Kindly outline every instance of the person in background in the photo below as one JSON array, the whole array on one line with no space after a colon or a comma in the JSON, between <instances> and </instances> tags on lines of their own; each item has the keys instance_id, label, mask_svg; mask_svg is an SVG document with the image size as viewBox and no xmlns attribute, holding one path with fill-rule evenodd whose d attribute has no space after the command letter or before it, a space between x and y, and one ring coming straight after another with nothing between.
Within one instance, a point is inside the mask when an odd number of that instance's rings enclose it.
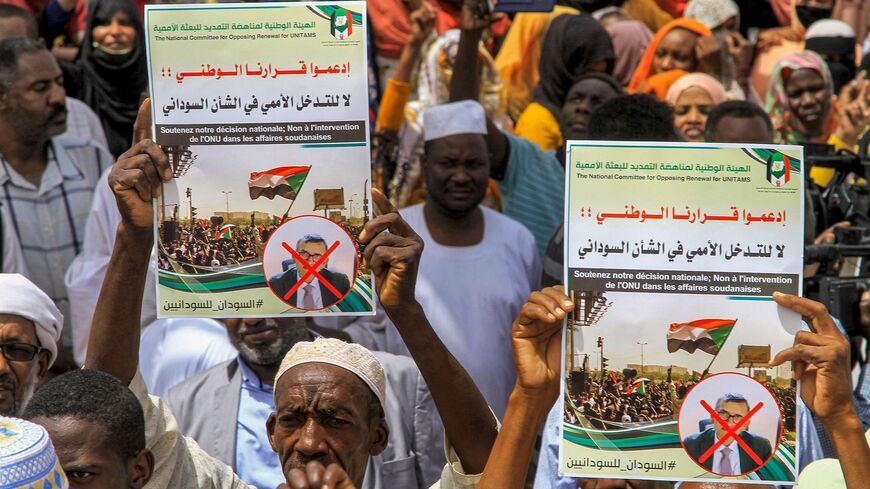
<instances>
[{"instance_id":1,"label":"person in background","mask_svg":"<svg viewBox=\"0 0 870 489\"><path fill-rule=\"evenodd\" d=\"M688 142L701 142L705 141L704 130L709 114L713 108L725 101L725 93L722 84L708 75L701 73L692 73L680 78L670 88L667 95L667 102L674 108L675 120L675 125Z\"/></svg>"},{"instance_id":2,"label":"person in background","mask_svg":"<svg viewBox=\"0 0 870 489\"><path fill-rule=\"evenodd\" d=\"M618 22L605 27L613 43L615 54L615 64L613 70L613 76L624 86L628 85L646 49L653 37L652 33L643 23L632 21Z\"/></svg>"},{"instance_id":3,"label":"person in background","mask_svg":"<svg viewBox=\"0 0 870 489\"><path fill-rule=\"evenodd\" d=\"M64 84L68 93L82 100L95 111L102 122L108 142L108 149L116 158L131 146L133 125L139 105L148 83L144 33L142 22L135 4L130 0L98 0L90 4L87 28L80 52L75 62L65 74Z\"/></svg>"},{"instance_id":4,"label":"person in background","mask_svg":"<svg viewBox=\"0 0 870 489\"><path fill-rule=\"evenodd\" d=\"M823 59L811 50L786 56L776 65L767 95L765 109L771 117L775 130L775 138L778 143L795 144L814 142L831 144L838 148L854 148L870 121L870 83L863 75L848 84L835 103L831 73ZM823 186L827 184L833 173L830 169L815 168L811 175L816 182Z\"/></svg>"},{"instance_id":5,"label":"person in background","mask_svg":"<svg viewBox=\"0 0 870 489\"><path fill-rule=\"evenodd\" d=\"M773 144L774 133L772 122L764 110L754 103L742 101L728 101L715 106L708 115L704 131L706 142Z\"/></svg>"},{"instance_id":6,"label":"person in background","mask_svg":"<svg viewBox=\"0 0 870 489\"><path fill-rule=\"evenodd\" d=\"M854 30L849 24L838 20L825 19L816 22L810 26L805 35L805 49L817 53L826 63L831 73L834 93L839 93L845 85L853 80L857 76L856 52L856 38Z\"/></svg>"},{"instance_id":7,"label":"person in background","mask_svg":"<svg viewBox=\"0 0 870 489\"><path fill-rule=\"evenodd\" d=\"M0 200L4 205L9 222L3 227L12 229L23 253L29 278L51 297L67 318L71 305L63 279L65 272L81 249L85 226L95 187L103 170L111 164L112 158L98 143L60 135L66 131L66 109L61 70L54 58L41 42L26 38L11 38L0 41ZM70 353L72 342L67 329L57 369L72 367Z\"/></svg>"},{"instance_id":8,"label":"person in background","mask_svg":"<svg viewBox=\"0 0 870 489\"><path fill-rule=\"evenodd\" d=\"M234 318L225 320L225 334L236 350L234 357L173 387L165 398L184 434L193 438L206 452L230 466L244 480L260 488L273 489L283 478L281 467L270 446L266 432L262 429L275 406L273 384L282 359L299 342L311 341L322 336L312 328L311 318ZM409 358L376 351L371 351L383 366L388 388L386 394L385 419L389 427L389 441L383 453L369 460L363 485L359 488L390 488L425 489L438 480L445 462L443 453L442 428L428 389L414 362ZM236 430L225 430L229 426L237 426Z\"/></svg>"},{"instance_id":9,"label":"person in background","mask_svg":"<svg viewBox=\"0 0 870 489\"><path fill-rule=\"evenodd\" d=\"M61 136L72 136L85 141L95 141L108 150L108 145L105 133L97 116L86 104L75 98L67 96L65 100L67 111L67 129ZM39 32L36 20L25 9L9 4L0 4L0 40L16 37L28 38L34 40L39 40Z\"/></svg>"},{"instance_id":10,"label":"person in background","mask_svg":"<svg viewBox=\"0 0 870 489\"><path fill-rule=\"evenodd\" d=\"M515 129L516 135L537 144L544 151L554 150L564 143L559 122L561 110L568 92L579 76L589 72L611 73L615 58L612 42L606 30L590 16L582 15L562 15L552 21L542 46L539 67L540 79L532 94L532 100L518 120Z\"/></svg>"},{"instance_id":11,"label":"person in background","mask_svg":"<svg viewBox=\"0 0 870 489\"><path fill-rule=\"evenodd\" d=\"M628 88L629 93L644 92L645 86L651 76L673 70L682 70L686 72L704 72L718 79L721 75L721 48L709 29L701 23L692 19L677 19L662 27L654 36L636 69Z\"/></svg>"},{"instance_id":12,"label":"person in background","mask_svg":"<svg viewBox=\"0 0 870 489\"><path fill-rule=\"evenodd\" d=\"M60 338L63 325L63 316L51 299L31 282L21 275L12 273L2 273L0 277L0 288L3 292L0 296L0 395L0 415L11 416L20 416L57 357L58 351L56 342Z\"/></svg>"},{"instance_id":13,"label":"person in background","mask_svg":"<svg viewBox=\"0 0 870 489\"><path fill-rule=\"evenodd\" d=\"M749 83L749 78L753 53L752 45L740 33L741 16L739 8L733 0L691 0L687 5L684 15L688 18L696 19L709 28L720 45L723 55L720 81L726 90L727 98L733 100L758 100L757 94L752 93Z\"/></svg>"}]
</instances>

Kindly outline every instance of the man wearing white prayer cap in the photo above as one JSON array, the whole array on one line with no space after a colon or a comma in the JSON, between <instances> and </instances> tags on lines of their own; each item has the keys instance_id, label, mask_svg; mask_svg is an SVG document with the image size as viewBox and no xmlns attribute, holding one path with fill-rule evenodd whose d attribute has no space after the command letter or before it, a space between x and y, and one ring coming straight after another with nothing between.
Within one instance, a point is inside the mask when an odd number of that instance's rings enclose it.
<instances>
[{"instance_id":1,"label":"man wearing white prayer cap","mask_svg":"<svg viewBox=\"0 0 870 489\"><path fill-rule=\"evenodd\" d=\"M533 235L521 224L502 214L480 205L487 191L490 172L490 156L486 145L487 121L483 107L476 101L466 100L430 107L424 114L426 202L399 210L409 226L419 234L425 245L417 278L416 296L433 328L449 350L466 369L497 416L503 415L516 376L509 338L511 324L528 295L538 288L541 272ZM390 353L409 354L395 328L386 328L384 345L398 345Z\"/></svg>"},{"instance_id":2,"label":"man wearing white prayer cap","mask_svg":"<svg viewBox=\"0 0 870 489\"><path fill-rule=\"evenodd\" d=\"M30 281L19 274L0 274L0 415L19 415L26 405L36 388L42 381L57 356L57 342L61 335L63 323L63 316L50 298Z\"/></svg>"},{"instance_id":3,"label":"man wearing white prayer cap","mask_svg":"<svg viewBox=\"0 0 870 489\"><path fill-rule=\"evenodd\" d=\"M304 470L309 462L316 461L327 467L333 464L341 465L356 487L361 487L369 457L381 454L387 446L389 431L384 415L386 391L385 371L379 361L364 347L335 339L319 338L312 342L298 342L287 354L282 362L275 379L275 411L267 421L270 443L277 453L284 473L296 468Z\"/></svg>"},{"instance_id":4,"label":"man wearing white prayer cap","mask_svg":"<svg viewBox=\"0 0 870 489\"><path fill-rule=\"evenodd\" d=\"M20 419L0 416L0 488L7 489L68 489L68 482L47 432L40 426Z\"/></svg>"}]
</instances>

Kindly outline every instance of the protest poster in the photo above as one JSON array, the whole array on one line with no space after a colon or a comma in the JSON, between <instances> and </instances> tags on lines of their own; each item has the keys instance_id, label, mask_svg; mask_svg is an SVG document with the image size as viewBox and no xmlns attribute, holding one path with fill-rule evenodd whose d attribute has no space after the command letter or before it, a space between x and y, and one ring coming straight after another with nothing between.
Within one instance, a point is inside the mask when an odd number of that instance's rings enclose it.
<instances>
[{"instance_id":1,"label":"protest poster","mask_svg":"<svg viewBox=\"0 0 870 489\"><path fill-rule=\"evenodd\" d=\"M189 5L147 5L145 15L154 136L169 156L174 174L156 204L157 280L159 317L244 317L373 314L373 286L370 270L363 268L357 237L370 216L370 174L368 72L364 1L333 3L277 3Z\"/></svg>"},{"instance_id":2,"label":"protest poster","mask_svg":"<svg viewBox=\"0 0 870 489\"><path fill-rule=\"evenodd\" d=\"M770 297L773 291L801 294L804 209L801 147L666 143L571 142L568 146L566 172L565 282L576 307L566 322L560 471L566 476L628 479L722 481L793 484L797 470L796 393L790 365L770 367L771 356L790 346L801 324L800 316L778 306Z\"/></svg>"}]
</instances>

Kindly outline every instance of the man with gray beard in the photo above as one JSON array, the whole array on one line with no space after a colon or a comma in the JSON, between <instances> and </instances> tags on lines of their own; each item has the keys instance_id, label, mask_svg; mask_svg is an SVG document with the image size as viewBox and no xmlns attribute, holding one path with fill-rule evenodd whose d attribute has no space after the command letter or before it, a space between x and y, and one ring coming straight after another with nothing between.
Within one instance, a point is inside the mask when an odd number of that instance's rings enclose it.
<instances>
[{"instance_id":1,"label":"man with gray beard","mask_svg":"<svg viewBox=\"0 0 870 489\"><path fill-rule=\"evenodd\" d=\"M259 488L273 489L285 480L282 468L270 445L265 425L270 413L275 411L273 385L281 360L298 341L311 341L319 335L308 318L242 319L224 319L230 343L238 350L238 357L200 373L171 388L164 397L184 434L196 440L203 450L232 467L242 480ZM399 488L425 488L439 479L444 463L442 426L426 384L413 361L409 358L378 352L372 352L384 366L388 384L385 419L390 427L388 446L384 453L370 459L362 489Z\"/></svg>"}]
</instances>

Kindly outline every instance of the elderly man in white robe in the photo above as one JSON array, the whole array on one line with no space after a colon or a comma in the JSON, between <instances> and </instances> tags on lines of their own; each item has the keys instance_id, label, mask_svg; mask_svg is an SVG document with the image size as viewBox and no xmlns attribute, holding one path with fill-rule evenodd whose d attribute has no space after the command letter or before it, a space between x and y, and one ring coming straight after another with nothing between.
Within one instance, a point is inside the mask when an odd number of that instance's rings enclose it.
<instances>
[{"instance_id":1,"label":"elderly man in white robe","mask_svg":"<svg viewBox=\"0 0 870 489\"><path fill-rule=\"evenodd\" d=\"M61 335L63 324L63 316L50 298L30 281L20 274L4 273L0 275L0 415L15 416L20 415L36 388L44 379L49 369L57 357L57 342Z\"/></svg>"}]
</instances>

